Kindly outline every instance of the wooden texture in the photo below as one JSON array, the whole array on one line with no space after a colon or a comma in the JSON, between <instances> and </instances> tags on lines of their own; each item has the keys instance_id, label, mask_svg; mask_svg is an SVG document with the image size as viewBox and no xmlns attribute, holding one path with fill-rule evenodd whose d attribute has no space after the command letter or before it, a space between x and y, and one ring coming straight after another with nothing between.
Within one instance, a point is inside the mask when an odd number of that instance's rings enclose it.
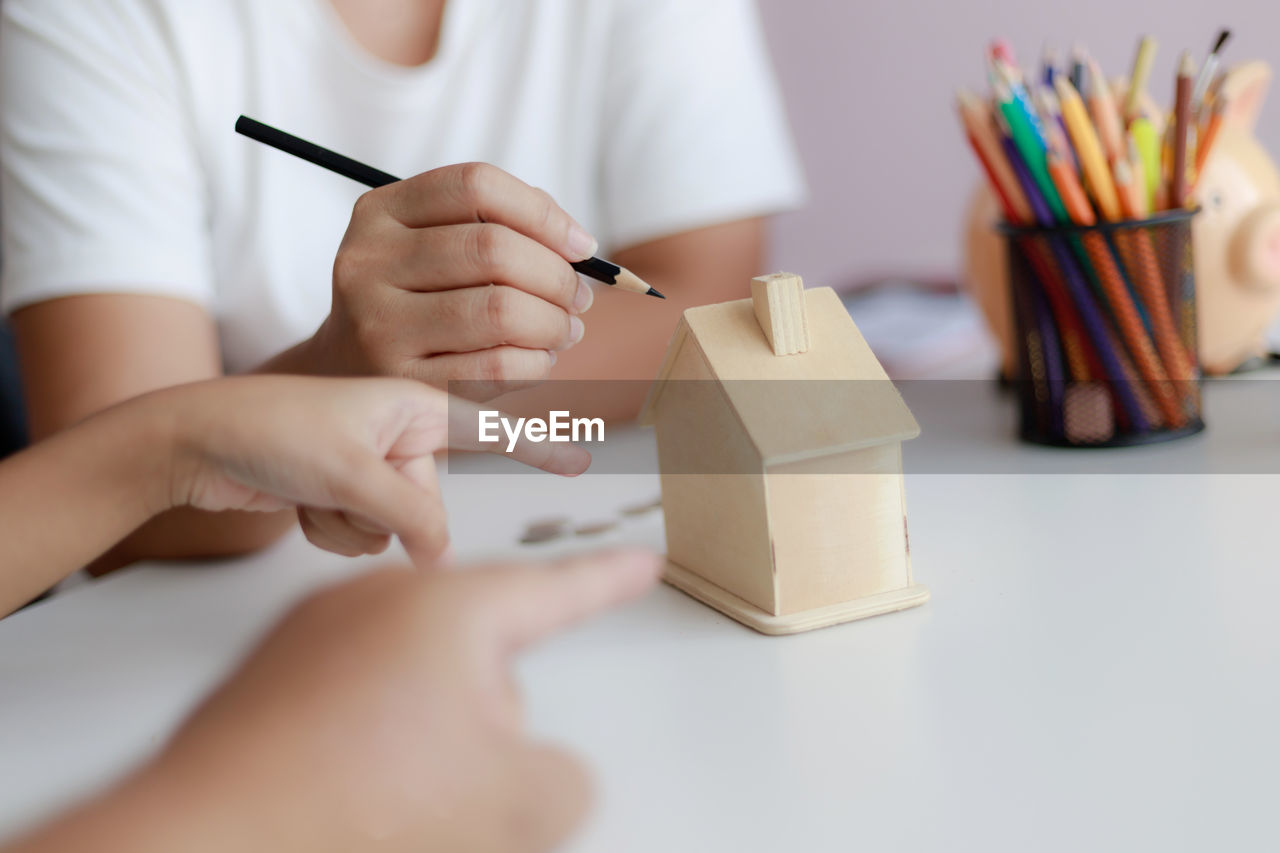
<instances>
[{"instance_id":1,"label":"wooden texture","mask_svg":"<svg viewBox=\"0 0 1280 853\"><path fill-rule=\"evenodd\" d=\"M719 384L713 381L705 359L690 335L680 336L662 416L655 424L657 440L668 557L694 567L712 582L728 588L757 607L770 612L776 608L762 462L728 404Z\"/></svg>"},{"instance_id":2,"label":"wooden texture","mask_svg":"<svg viewBox=\"0 0 1280 853\"><path fill-rule=\"evenodd\" d=\"M801 290L798 278L753 281L756 298L691 309L682 316L640 419L656 429L671 584L764 633L792 633L922 603L928 592L912 585L902 477L901 440L918 434L919 427L831 289ZM780 319L775 302L791 298L802 299L811 343L807 352L775 356L777 341L794 333L774 328L772 345L765 324Z\"/></svg>"},{"instance_id":3,"label":"wooden texture","mask_svg":"<svg viewBox=\"0 0 1280 853\"><path fill-rule=\"evenodd\" d=\"M900 444L895 443L830 457L806 460L770 467L765 478L775 577L776 615L787 615L910 586Z\"/></svg>"},{"instance_id":4,"label":"wooden texture","mask_svg":"<svg viewBox=\"0 0 1280 853\"><path fill-rule=\"evenodd\" d=\"M766 465L837 453L915 437L920 428L836 295L829 287L805 290L811 350L784 358L775 357L760 335L750 299L688 309L675 336L692 335L713 376L721 382L730 404ZM641 415L641 423L653 423L656 408L668 386L677 348L674 340ZM692 436L684 440L711 443L715 437Z\"/></svg>"},{"instance_id":5,"label":"wooden texture","mask_svg":"<svg viewBox=\"0 0 1280 853\"><path fill-rule=\"evenodd\" d=\"M810 349L809 329L807 324L803 282L799 276L788 273L776 273L751 279L751 296L755 317L775 355L780 356L804 353Z\"/></svg>"},{"instance_id":6,"label":"wooden texture","mask_svg":"<svg viewBox=\"0 0 1280 853\"><path fill-rule=\"evenodd\" d=\"M665 582L718 611L763 634L770 635L785 635L798 633L901 610L924 604L929 598L928 588L918 584L902 589L793 614L771 615L674 562L668 562L663 578Z\"/></svg>"}]
</instances>

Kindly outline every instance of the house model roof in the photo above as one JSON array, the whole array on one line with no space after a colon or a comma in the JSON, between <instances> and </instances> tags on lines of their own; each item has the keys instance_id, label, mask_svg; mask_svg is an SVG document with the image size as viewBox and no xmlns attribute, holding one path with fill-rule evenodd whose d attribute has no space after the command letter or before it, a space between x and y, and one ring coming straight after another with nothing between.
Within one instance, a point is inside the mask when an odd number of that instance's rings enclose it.
<instances>
[{"instance_id":1,"label":"house model roof","mask_svg":"<svg viewBox=\"0 0 1280 853\"><path fill-rule=\"evenodd\" d=\"M919 434L918 424L835 293L830 287L801 290L798 279L794 280L803 306L799 323L807 326L807 351L775 355L777 345L763 331L751 298L689 309L683 314L640 416L641 422L652 425L669 375L682 358L700 358L717 382L713 383L736 414L765 464L774 464L833 454L913 438Z\"/></svg>"}]
</instances>

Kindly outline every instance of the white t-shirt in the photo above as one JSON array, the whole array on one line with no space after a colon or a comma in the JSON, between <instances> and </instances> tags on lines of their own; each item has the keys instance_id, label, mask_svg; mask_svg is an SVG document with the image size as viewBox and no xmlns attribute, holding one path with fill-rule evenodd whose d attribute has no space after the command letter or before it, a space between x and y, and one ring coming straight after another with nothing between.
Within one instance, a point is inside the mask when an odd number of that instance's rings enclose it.
<instances>
[{"instance_id":1,"label":"white t-shirt","mask_svg":"<svg viewBox=\"0 0 1280 853\"><path fill-rule=\"evenodd\" d=\"M750 0L447 0L437 56L423 67L403 68L380 61L356 43L327 0L5 0L0 6L0 191L3 275L0 304L4 311L59 296L91 292L157 293L195 301L216 316L227 370L245 370L313 333L329 310L332 259L362 186L233 133L241 112L402 177L460 161L488 161L549 192L610 249L700 226L773 212L799 204L804 189L755 10Z\"/></svg>"}]
</instances>

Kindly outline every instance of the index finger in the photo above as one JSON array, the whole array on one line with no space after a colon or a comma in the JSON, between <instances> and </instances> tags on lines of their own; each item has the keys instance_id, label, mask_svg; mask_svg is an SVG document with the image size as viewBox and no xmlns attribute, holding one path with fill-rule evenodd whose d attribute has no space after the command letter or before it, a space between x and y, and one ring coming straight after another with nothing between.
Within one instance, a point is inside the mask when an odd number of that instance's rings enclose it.
<instances>
[{"instance_id":1,"label":"index finger","mask_svg":"<svg viewBox=\"0 0 1280 853\"><path fill-rule=\"evenodd\" d=\"M501 650L505 652L519 649L597 614L637 597L650 588L658 578L663 562L658 555L649 550L629 548L579 555L548 564L536 564L494 570L474 576L487 587L482 598L484 609L492 616Z\"/></svg>"},{"instance_id":2,"label":"index finger","mask_svg":"<svg viewBox=\"0 0 1280 853\"><path fill-rule=\"evenodd\" d=\"M483 163L467 163L438 168L373 191L383 200L387 210L397 221L411 229L480 222L501 224L543 244L569 261L580 261L592 256L599 245L547 192L531 186L497 167Z\"/></svg>"}]
</instances>

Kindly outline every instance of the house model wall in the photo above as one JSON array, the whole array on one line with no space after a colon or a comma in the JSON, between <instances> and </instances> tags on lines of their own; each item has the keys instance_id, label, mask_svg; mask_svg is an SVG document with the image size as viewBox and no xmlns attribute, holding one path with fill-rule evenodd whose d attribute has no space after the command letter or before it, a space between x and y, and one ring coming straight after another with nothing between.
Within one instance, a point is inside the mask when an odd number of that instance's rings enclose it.
<instances>
[{"instance_id":1,"label":"house model wall","mask_svg":"<svg viewBox=\"0 0 1280 853\"><path fill-rule=\"evenodd\" d=\"M835 294L829 287L805 291L798 275L778 274L752 280L752 298L686 310L641 416L657 433L669 562L665 580L702 601L764 633L791 633L924 603L929 593L912 579L902 473L901 442L918 434L919 427Z\"/></svg>"}]
</instances>

